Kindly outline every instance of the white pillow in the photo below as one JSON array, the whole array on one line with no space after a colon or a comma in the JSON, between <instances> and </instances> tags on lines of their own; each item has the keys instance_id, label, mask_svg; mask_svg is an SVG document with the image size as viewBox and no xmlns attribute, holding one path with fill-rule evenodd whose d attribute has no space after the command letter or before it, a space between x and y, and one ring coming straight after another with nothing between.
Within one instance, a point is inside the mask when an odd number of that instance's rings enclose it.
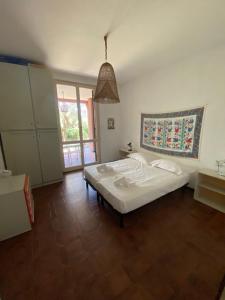
<instances>
[{"instance_id":1,"label":"white pillow","mask_svg":"<svg viewBox=\"0 0 225 300\"><path fill-rule=\"evenodd\" d=\"M145 164L152 164L150 163L158 158L157 156L150 153L146 153L134 152L136 153L132 153L128 155L128 157L139 161Z\"/></svg>"},{"instance_id":2,"label":"white pillow","mask_svg":"<svg viewBox=\"0 0 225 300\"><path fill-rule=\"evenodd\" d=\"M170 160L162 159L158 159L160 160L155 160L151 162L151 164L152 166L160 168L176 174L177 175L181 175L183 173L181 167L176 163Z\"/></svg>"}]
</instances>

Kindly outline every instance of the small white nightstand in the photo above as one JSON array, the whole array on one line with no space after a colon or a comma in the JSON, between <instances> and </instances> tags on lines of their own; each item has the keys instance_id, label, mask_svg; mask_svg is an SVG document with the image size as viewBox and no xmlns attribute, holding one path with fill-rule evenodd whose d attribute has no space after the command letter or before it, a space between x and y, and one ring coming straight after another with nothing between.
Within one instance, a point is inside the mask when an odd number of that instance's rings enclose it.
<instances>
[{"instance_id":1,"label":"small white nightstand","mask_svg":"<svg viewBox=\"0 0 225 300\"><path fill-rule=\"evenodd\" d=\"M138 152L136 150L128 151L128 149L124 148L120 148L119 152L120 154L120 158L122 159L127 158L129 154Z\"/></svg>"},{"instance_id":2,"label":"small white nightstand","mask_svg":"<svg viewBox=\"0 0 225 300\"><path fill-rule=\"evenodd\" d=\"M216 173L216 171L208 169L203 169L199 171L198 178L195 190L194 198L199 201L216 209L220 211L225 213L225 177L221 176Z\"/></svg>"}]
</instances>

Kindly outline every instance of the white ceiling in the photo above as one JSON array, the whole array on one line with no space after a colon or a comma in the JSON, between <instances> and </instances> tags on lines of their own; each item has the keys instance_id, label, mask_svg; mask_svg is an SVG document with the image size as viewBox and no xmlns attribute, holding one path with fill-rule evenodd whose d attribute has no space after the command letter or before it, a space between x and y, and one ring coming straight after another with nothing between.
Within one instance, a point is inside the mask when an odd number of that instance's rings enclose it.
<instances>
[{"instance_id":1,"label":"white ceiling","mask_svg":"<svg viewBox=\"0 0 225 300\"><path fill-rule=\"evenodd\" d=\"M107 30L111 32L108 43L109 51L108 56L115 69L118 80L123 82L141 74L147 69L154 69L165 64L219 45L224 43L225 37L225 0L84 0L0 0L0 53L20 56L42 62L55 69L61 70L83 75L96 76L100 66L104 59L104 48L103 37Z\"/></svg>"}]
</instances>

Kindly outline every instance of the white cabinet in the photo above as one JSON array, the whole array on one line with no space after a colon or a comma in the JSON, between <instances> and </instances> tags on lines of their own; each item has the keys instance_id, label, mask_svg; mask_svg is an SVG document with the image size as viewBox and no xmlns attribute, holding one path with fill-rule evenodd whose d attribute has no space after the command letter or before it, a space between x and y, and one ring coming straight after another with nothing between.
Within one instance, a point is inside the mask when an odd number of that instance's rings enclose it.
<instances>
[{"instance_id":1,"label":"white cabinet","mask_svg":"<svg viewBox=\"0 0 225 300\"><path fill-rule=\"evenodd\" d=\"M31 230L31 225L34 221L34 217L33 200L29 184L29 178L23 174L18 176L11 176L0 179L0 241L1 241L14 236L25 232Z\"/></svg>"},{"instance_id":2,"label":"white cabinet","mask_svg":"<svg viewBox=\"0 0 225 300\"><path fill-rule=\"evenodd\" d=\"M2 153L1 144L0 145L0 169L5 169L5 166Z\"/></svg>"},{"instance_id":3,"label":"white cabinet","mask_svg":"<svg viewBox=\"0 0 225 300\"><path fill-rule=\"evenodd\" d=\"M6 63L0 63L0 132L2 137L3 147L7 168L13 172L13 175L22 174L24 173L29 176L32 186L38 186L56 181L62 180L62 166L60 156L60 150L57 125L56 104L56 93L53 86L53 80L49 70L41 66L34 65L24 66Z\"/></svg>"},{"instance_id":4,"label":"white cabinet","mask_svg":"<svg viewBox=\"0 0 225 300\"><path fill-rule=\"evenodd\" d=\"M36 136L36 131L11 131L9 132L3 132L1 133L4 151L5 156L7 165L7 168L13 172L13 175L21 174L25 173L25 174L29 175L31 182L32 186L39 185L42 183L42 177L39 156L37 141Z\"/></svg>"},{"instance_id":5,"label":"white cabinet","mask_svg":"<svg viewBox=\"0 0 225 300\"><path fill-rule=\"evenodd\" d=\"M30 88L28 70L26 66L11 64L0 62L0 130L10 130L14 129L18 130L29 129L34 129L34 124L32 106Z\"/></svg>"},{"instance_id":6,"label":"white cabinet","mask_svg":"<svg viewBox=\"0 0 225 300\"><path fill-rule=\"evenodd\" d=\"M206 169L199 170L199 171L197 183L195 189L194 198L199 201L216 209L224 213L225 213L225 177L220 175L214 170Z\"/></svg>"},{"instance_id":7,"label":"white cabinet","mask_svg":"<svg viewBox=\"0 0 225 300\"><path fill-rule=\"evenodd\" d=\"M57 128L56 109L56 97L55 99L56 94L54 91L52 76L48 70L42 67L34 66L30 65L28 69L29 69L29 73L31 89L32 99L33 100L34 112L36 127L40 129Z\"/></svg>"},{"instance_id":8,"label":"white cabinet","mask_svg":"<svg viewBox=\"0 0 225 300\"><path fill-rule=\"evenodd\" d=\"M45 183L53 181L61 180L62 178L62 171L60 154L59 149L59 144L58 131L56 130L39 130L38 133L38 139L40 155L41 166L42 170L43 182Z\"/></svg>"}]
</instances>

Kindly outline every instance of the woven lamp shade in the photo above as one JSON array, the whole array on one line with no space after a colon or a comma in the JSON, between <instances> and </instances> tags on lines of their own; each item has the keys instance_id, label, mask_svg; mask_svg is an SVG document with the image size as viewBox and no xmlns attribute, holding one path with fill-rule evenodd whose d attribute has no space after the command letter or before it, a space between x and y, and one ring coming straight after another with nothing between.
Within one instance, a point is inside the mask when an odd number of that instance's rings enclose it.
<instances>
[{"instance_id":1,"label":"woven lamp shade","mask_svg":"<svg viewBox=\"0 0 225 300\"><path fill-rule=\"evenodd\" d=\"M111 64L107 62L106 62L102 64L102 65L99 72L97 83L94 99L95 102L107 104L114 103L120 103L117 87L116 79L115 75L114 70Z\"/></svg>"}]
</instances>

